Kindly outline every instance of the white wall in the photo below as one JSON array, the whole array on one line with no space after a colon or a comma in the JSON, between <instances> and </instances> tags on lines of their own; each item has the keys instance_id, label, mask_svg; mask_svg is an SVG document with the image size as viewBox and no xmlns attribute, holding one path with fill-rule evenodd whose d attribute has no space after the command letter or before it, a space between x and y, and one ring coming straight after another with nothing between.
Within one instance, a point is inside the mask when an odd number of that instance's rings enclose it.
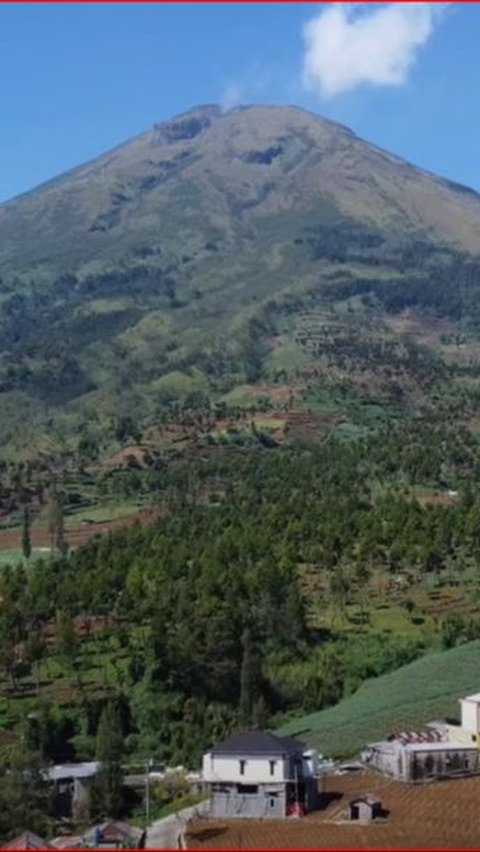
<instances>
[{"instance_id":1,"label":"white wall","mask_svg":"<svg viewBox=\"0 0 480 852\"><path fill-rule=\"evenodd\" d=\"M461 701L461 717L462 721L461 724L463 729L471 733L477 733L480 731L479 718L479 702L463 699Z\"/></svg>"},{"instance_id":2,"label":"white wall","mask_svg":"<svg viewBox=\"0 0 480 852\"><path fill-rule=\"evenodd\" d=\"M467 731L462 725L457 725L450 724L446 725L448 741L455 743L465 743L470 745L472 742L471 736L471 732Z\"/></svg>"},{"instance_id":3,"label":"white wall","mask_svg":"<svg viewBox=\"0 0 480 852\"><path fill-rule=\"evenodd\" d=\"M230 781L238 783L260 783L279 782L290 779L289 759L275 758L274 773L270 773L270 759L263 757L252 757L238 758L230 756L213 755L209 753L203 757L203 777L205 781ZM240 759L245 759L244 774L240 774Z\"/></svg>"},{"instance_id":4,"label":"white wall","mask_svg":"<svg viewBox=\"0 0 480 852\"><path fill-rule=\"evenodd\" d=\"M302 765L303 771L304 776L314 776L317 770L318 762L318 750L311 749L303 753Z\"/></svg>"}]
</instances>

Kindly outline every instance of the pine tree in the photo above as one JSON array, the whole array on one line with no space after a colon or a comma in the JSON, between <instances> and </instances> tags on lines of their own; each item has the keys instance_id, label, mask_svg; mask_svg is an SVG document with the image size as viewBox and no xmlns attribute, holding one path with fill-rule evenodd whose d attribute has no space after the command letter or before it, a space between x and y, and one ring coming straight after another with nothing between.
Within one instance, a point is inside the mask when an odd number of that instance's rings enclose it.
<instances>
[{"instance_id":1,"label":"pine tree","mask_svg":"<svg viewBox=\"0 0 480 852\"><path fill-rule=\"evenodd\" d=\"M31 553L30 525L30 520L29 515L28 508L25 508L23 515L22 538L22 550L24 558L28 561L30 557Z\"/></svg>"},{"instance_id":2,"label":"pine tree","mask_svg":"<svg viewBox=\"0 0 480 852\"><path fill-rule=\"evenodd\" d=\"M262 691L262 681L260 651L253 642L250 630L247 628L242 635L243 655L240 676L240 688L239 717L242 724L247 725L251 724L253 720L253 709L261 695Z\"/></svg>"},{"instance_id":3,"label":"pine tree","mask_svg":"<svg viewBox=\"0 0 480 852\"><path fill-rule=\"evenodd\" d=\"M50 548L52 556L56 552L64 554L68 548L64 535L64 522L63 501L62 497L57 491L55 483L53 483L50 490L48 500L48 509L47 513L48 519L48 527L50 538Z\"/></svg>"},{"instance_id":4,"label":"pine tree","mask_svg":"<svg viewBox=\"0 0 480 852\"><path fill-rule=\"evenodd\" d=\"M117 707L114 702L108 702L102 711L97 729L96 740L96 755L97 759L103 762L118 762L121 758L123 750L123 744L122 721Z\"/></svg>"},{"instance_id":5,"label":"pine tree","mask_svg":"<svg viewBox=\"0 0 480 852\"><path fill-rule=\"evenodd\" d=\"M42 782L38 757L17 747L12 753L10 761L11 765L9 771L0 775L0 837L6 838L24 831L26 826L31 831L44 835L49 831L49 825L48 812L50 804L48 790Z\"/></svg>"},{"instance_id":6,"label":"pine tree","mask_svg":"<svg viewBox=\"0 0 480 852\"><path fill-rule=\"evenodd\" d=\"M30 633L25 645L25 653L27 661L33 665L35 669L37 692L38 694L40 691L40 663L45 654L46 647L39 633L35 631Z\"/></svg>"},{"instance_id":7,"label":"pine tree","mask_svg":"<svg viewBox=\"0 0 480 852\"><path fill-rule=\"evenodd\" d=\"M73 621L69 613L64 610L58 610L56 618L56 641L58 652L66 664L73 666L77 649L77 641Z\"/></svg>"},{"instance_id":8,"label":"pine tree","mask_svg":"<svg viewBox=\"0 0 480 852\"><path fill-rule=\"evenodd\" d=\"M99 816L118 817L121 813L123 802L122 786L123 776L120 762L123 750L123 742L122 723L118 709L113 702L109 702L102 711L97 729L96 742L96 757L101 763L101 767L96 779L93 791L93 801L94 809Z\"/></svg>"}]
</instances>

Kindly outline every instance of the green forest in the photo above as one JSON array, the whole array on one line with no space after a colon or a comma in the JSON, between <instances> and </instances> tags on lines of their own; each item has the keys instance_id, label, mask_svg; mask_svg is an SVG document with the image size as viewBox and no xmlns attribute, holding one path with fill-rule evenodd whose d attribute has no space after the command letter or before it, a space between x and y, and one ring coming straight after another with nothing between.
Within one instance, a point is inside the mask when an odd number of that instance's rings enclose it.
<instances>
[{"instance_id":1,"label":"green forest","mask_svg":"<svg viewBox=\"0 0 480 852\"><path fill-rule=\"evenodd\" d=\"M256 440L251 446L223 445L209 456L165 462L158 458L136 473L140 486L165 508L163 517L154 523L100 536L71 551L58 545L48 559L25 558L20 565L4 565L0 573L1 699L2 753L6 766L28 758L35 765L107 755L107 767L152 758L167 764L198 768L203 751L213 742L244 726L275 727L333 704L355 691L364 680L395 669L430 651L449 648L480 636L480 502L477 485L480 477L480 445L471 432L416 417L355 439L328 432L320 442L280 447ZM120 812L125 805L113 795L111 777L99 797L98 807ZM29 521L24 522L24 553L28 554ZM87 614L90 618L88 631L78 628ZM114 743L104 733L115 730Z\"/></svg>"}]
</instances>

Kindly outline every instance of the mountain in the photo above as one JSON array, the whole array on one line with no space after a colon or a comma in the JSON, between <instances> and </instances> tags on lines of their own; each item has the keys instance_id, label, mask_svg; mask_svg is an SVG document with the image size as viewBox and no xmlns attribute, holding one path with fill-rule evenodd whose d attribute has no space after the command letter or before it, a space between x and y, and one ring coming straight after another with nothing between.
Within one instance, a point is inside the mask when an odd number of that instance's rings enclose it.
<instances>
[{"instance_id":1,"label":"mountain","mask_svg":"<svg viewBox=\"0 0 480 852\"><path fill-rule=\"evenodd\" d=\"M355 425L355 413L363 403L424 405L455 362L459 369L476 363L476 286L480 240L480 194L425 172L359 139L349 129L298 108L263 106L237 108L225 113L217 106L202 106L159 125L94 160L0 206L0 440L16 454L58 441L74 448L79 435L101 441L128 421L135 435L164 417L178 401L195 408L215 399L232 404L274 404L295 396L299 408L313 405L335 411ZM381 376L372 380L381 354Z\"/></svg>"},{"instance_id":2,"label":"mountain","mask_svg":"<svg viewBox=\"0 0 480 852\"><path fill-rule=\"evenodd\" d=\"M146 244L147 253L164 250L168 259L180 261L185 243L199 255L207 240L222 240L225 249L249 245L253 239L269 231L266 221L285 213L308 217L309 223L335 210L362 221L399 230L416 231L476 251L480 242L480 196L468 189L426 173L381 150L359 140L349 129L300 109L288 107L252 107L235 109L225 114L216 106L201 107L158 126L91 162L73 170L0 207L1 267L40 273L73 271L87 274L92 264L127 261ZM201 235L195 232L201 223Z\"/></svg>"}]
</instances>

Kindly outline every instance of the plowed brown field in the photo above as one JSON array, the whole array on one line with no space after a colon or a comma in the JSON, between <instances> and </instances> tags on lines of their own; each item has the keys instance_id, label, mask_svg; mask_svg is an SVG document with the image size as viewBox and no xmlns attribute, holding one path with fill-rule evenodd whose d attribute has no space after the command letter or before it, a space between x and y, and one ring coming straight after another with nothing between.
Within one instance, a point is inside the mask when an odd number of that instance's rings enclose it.
<instances>
[{"instance_id":1,"label":"plowed brown field","mask_svg":"<svg viewBox=\"0 0 480 852\"><path fill-rule=\"evenodd\" d=\"M326 778L324 788L328 804L324 809L300 819L290 819L281 821L235 820L222 822L204 819L190 822L187 837L188 848L212 849L217 848L306 848L408 848L421 847L480 849L480 776L437 782L424 785L408 785L390 780L370 772L358 772L339 776L331 775ZM380 796L386 816L371 824L362 825L344 822L350 799L369 792Z\"/></svg>"},{"instance_id":2,"label":"plowed brown field","mask_svg":"<svg viewBox=\"0 0 480 852\"><path fill-rule=\"evenodd\" d=\"M92 536L131 527L137 522L144 525L150 524L165 515L166 510L161 507L146 509L118 518L107 521L85 524L65 528L65 538L71 546L76 547L88 541ZM0 550L7 550L21 547L22 529L18 528L0 531ZM48 548L50 544L50 536L47 529L33 526L30 531L31 544L33 548Z\"/></svg>"}]
</instances>

